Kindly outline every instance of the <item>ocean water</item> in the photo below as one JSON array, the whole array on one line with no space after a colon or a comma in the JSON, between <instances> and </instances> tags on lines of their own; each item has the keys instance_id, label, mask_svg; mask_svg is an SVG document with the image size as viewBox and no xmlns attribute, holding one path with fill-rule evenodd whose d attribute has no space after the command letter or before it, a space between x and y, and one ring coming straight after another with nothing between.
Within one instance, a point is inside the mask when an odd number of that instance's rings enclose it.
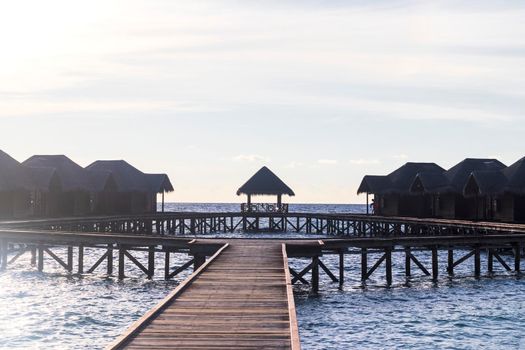
<instances>
[{"instance_id":1,"label":"ocean water","mask_svg":"<svg viewBox=\"0 0 525 350\"><path fill-rule=\"evenodd\" d=\"M313 296L307 287L299 285L294 288L301 340L303 349L525 349L525 279L505 271L495 263L496 274L485 274L480 280L473 278L473 263L469 261L459 266L454 277L448 277L442 262L439 282L433 283L413 266L413 278L407 279L403 274L404 255L393 253L394 285L387 289L381 266L364 286L360 281L360 255L347 255L345 262L345 284L341 290L325 275L321 274L320 293ZM135 268L128 264L126 274L129 278L122 281L104 275L104 264L94 274L68 275L58 264L46 259L44 273L39 273L30 264L28 254L0 274L0 349L94 349L103 348L139 317L158 302L190 272L180 275L173 281L162 281L162 266L158 266L155 280L149 281ZM365 208L359 205L292 205L291 211L316 212L362 212ZM183 211L238 211L238 204L169 204L165 209ZM324 256L321 260L337 275L338 256ZM86 257L93 264L102 253L94 249L86 251ZM302 259L291 259L289 264L299 270L309 262ZM431 255L427 252L414 253L428 267ZM174 265L180 265L188 259L184 254L173 255ZM486 257L482 256L483 268L486 272ZM371 254L369 258L371 262L379 257ZM140 259L146 258L139 253L133 254ZM510 265L513 257L504 257ZM65 254L64 250L54 249L59 254ZM439 262L447 261L443 254Z\"/></svg>"}]
</instances>

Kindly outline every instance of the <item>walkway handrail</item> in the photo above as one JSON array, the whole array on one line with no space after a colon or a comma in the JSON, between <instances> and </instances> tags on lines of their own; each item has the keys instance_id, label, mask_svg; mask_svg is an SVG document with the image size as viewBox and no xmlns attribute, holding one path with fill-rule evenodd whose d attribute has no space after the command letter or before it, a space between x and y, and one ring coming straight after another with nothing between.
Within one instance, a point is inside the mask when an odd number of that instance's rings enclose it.
<instances>
[{"instance_id":1,"label":"walkway handrail","mask_svg":"<svg viewBox=\"0 0 525 350\"><path fill-rule=\"evenodd\" d=\"M286 282L286 288L288 304L288 308L290 328L291 350L301 350L297 319L293 291L292 286L292 282L290 273L289 268L287 252L285 243L283 243L282 246L283 262L285 274Z\"/></svg>"}]
</instances>

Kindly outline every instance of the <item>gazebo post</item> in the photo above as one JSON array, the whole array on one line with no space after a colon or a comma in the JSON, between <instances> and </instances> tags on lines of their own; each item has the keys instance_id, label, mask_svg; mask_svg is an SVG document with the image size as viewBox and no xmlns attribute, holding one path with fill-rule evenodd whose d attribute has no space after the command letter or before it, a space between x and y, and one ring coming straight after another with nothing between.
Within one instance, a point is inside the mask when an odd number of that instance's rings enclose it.
<instances>
[{"instance_id":1,"label":"gazebo post","mask_svg":"<svg viewBox=\"0 0 525 350\"><path fill-rule=\"evenodd\" d=\"M370 193L366 192L366 214L369 215L369 194Z\"/></svg>"},{"instance_id":2,"label":"gazebo post","mask_svg":"<svg viewBox=\"0 0 525 350\"><path fill-rule=\"evenodd\" d=\"M282 196L283 195L279 194L277 196L277 204L279 210L282 204Z\"/></svg>"},{"instance_id":3,"label":"gazebo post","mask_svg":"<svg viewBox=\"0 0 525 350\"><path fill-rule=\"evenodd\" d=\"M162 193L162 213L164 213L165 200L164 195L164 190Z\"/></svg>"}]
</instances>

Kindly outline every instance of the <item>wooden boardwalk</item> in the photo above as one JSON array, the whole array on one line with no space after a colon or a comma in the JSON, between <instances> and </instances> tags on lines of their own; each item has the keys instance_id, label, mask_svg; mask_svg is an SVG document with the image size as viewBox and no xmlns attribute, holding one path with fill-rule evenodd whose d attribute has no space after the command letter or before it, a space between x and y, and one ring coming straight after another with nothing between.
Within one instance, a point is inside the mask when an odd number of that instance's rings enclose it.
<instances>
[{"instance_id":1,"label":"wooden boardwalk","mask_svg":"<svg viewBox=\"0 0 525 350\"><path fill-rule=\"evenodd\" d=\"M278 242L246 242L240 243L234 241L225 245L192 275L159 304L140 319L108 348L113 349L277 349L300 349L294 302L285 246Z\"/></svg>"}]
</instances>

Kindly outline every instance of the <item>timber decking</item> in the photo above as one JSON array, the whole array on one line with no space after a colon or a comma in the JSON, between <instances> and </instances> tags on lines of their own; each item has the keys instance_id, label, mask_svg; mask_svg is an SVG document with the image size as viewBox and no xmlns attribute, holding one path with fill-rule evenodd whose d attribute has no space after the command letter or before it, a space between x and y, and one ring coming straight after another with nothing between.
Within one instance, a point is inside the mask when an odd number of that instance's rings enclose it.
<instances>
[{"instance_id":1,"label":"timber decking","mask_svg":"<svg viewBox=\"0 0 525 350\"><path fill-rule=\"evenodd\" d=\"M285 245L274 241L265 243L260 242L235 242L225 245L221 249L163 301L137 322L122 336L111 345L109 349L234 349L300 349L295 310L287 259Z\"/></svg>"}]
</instances>

